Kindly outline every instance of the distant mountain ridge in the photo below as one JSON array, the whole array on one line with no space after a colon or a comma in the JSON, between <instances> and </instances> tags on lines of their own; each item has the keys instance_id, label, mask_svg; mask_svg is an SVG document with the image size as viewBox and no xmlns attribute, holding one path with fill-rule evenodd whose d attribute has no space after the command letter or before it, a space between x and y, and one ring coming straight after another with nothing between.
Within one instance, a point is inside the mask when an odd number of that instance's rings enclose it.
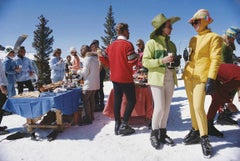
<instances>
[{"instance_id":1,"label":"distant mountain ridge","mask_svg":"<svg viewBox=\"0 0 240 161\"><path fill-rule=\"evenodd\" d=\"M5 59L5 58L7 54L5 51L0 51L0 58L1 60ZM34 57L35 53L26 53L26 57L27 57L32 60L34 60Z\"/></svg>"}]
</instances>

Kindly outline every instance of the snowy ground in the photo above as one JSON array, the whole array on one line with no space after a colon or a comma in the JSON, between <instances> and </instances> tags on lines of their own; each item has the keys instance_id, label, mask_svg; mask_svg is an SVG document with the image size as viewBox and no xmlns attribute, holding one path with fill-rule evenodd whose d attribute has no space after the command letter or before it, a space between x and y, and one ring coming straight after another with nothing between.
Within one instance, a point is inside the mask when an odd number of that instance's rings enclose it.
<instances>
[{"instance_id":1,"label":"snowy ground","mask_svg":"<svg viewBox=\"0 0 240 161\"><path fill-rule=\"evenodd\" d=\"M47 141L46 137L50 130L37 130L38 134L43 137L43 141L33 141L29 138L24 138L12 141L4 140L0 143L0 161L188 161L193 160L195 161L208 160L203 158L200 144L186 146L182 143L182 139L188 132L191 127L191 123L189 113L188 104L182 80L179 80L179 87L175 89L173 100L172 102L168 125L168 135L174 139L176 146L172 147L165 146L159 150L155 150L151 145L149 139L150 132L147 126L139 124L133 126L136 131L135 135L125 136L115 136L113 132L114 126L114 121L111 119L106 117L99 112L95 113L95 119L92 125L84 126L73 126L66 129L61 133L59 134L57 139L51 142ZM213 147L214 153L213 157L209 160L214 161L238 161L240 157L240 131L238 126L226 126L216 125L216 127L224 133L224 138L209 137ZM11 115L3 117L2 125L7 125L11 133L22 130L25 122L25 118L15 115ZM112 87L111 82L105 82L105 87L104 87L106 98ZM234 119L240 123L240 113L236 113ZM206 108L210 104L211 98L207 96L206 103ZM240 104L235 97L234 102L239 108ZM0 140L3 139L8 135L1 135Z\"/></svg>"}]
</instances>

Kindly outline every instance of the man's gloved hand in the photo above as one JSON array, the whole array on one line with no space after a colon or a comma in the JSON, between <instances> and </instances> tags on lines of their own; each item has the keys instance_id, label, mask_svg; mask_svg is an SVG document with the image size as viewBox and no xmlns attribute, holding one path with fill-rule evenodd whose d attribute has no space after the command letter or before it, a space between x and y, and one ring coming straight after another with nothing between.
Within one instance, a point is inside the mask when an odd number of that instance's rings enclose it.
<instances>
[{"instance_id":1,"label":"man's gloved hand","mask_svg":"<svg viewBox=\"0 0 240 161\"><path fill-rule=\"evenodd\" d=\"M188 61L189 59L189 54L186 48L185 48L183 52L183 57L185 61Z\"/></svg>"},{"instance_id":2,"label":"man's gloved hand","mask_svg":"<svg viewBox=\"0 0 240 161\"><path fill-rule=\"evenodd\" d=\"M210 78L208 78L206 83L205 90L206 93L204 94L208 95L212 95L214 92L214 88L215 80L214 80Z\"/></svg>"}]
</instances>

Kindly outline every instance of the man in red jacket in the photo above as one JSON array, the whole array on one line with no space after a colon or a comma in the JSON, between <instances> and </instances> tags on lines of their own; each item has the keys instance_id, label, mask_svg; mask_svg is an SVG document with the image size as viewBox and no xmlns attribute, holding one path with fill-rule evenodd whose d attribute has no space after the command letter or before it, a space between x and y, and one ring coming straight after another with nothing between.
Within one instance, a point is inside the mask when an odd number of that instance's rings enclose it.
<instances>
[{"instance_id":1,"label":"man in red jacket","mask_svg":"<svg viewBox=\"0 0 240 161\"><path fill-rule=\"evenodd\" d=\"M214 127L213 122L215 116L218 110L223 107L225 103L230 102L230 99L232 99L232 92L240 87L240 66L239 66L232 64L221 64L219 69L218 72L215 84L215 90L213 94L211 95L212 97L212 101L207 114L208 124L208 134L213 136L222 137L223 137L223 133L219 131Z\"/></svg>"},{"instance_id":2,"label":"man in red jacket","mask_svg":"<svg viewBox=\"0 0 240 161\"><path fill-rule=\"evenodd\" d=\"M134 47L131 42L128 41L129 37L129 33L128 24L124 23L119 23L116 27L116 31L118 36L116 40L114 41L106 48L105 53L102 52L102 54L99 58L102 63L110 69L110 80L112 81L114 90L114 106L115 128L115 135L121 134L122 135L130 135L136 131L128 125L128 121L130 117L136 102L135 89L133 78L133 66L137 63L138 55L134 51ZM121 112L121 105L123 93L126 95L127 101L126 109L123 117L123 121L121 121L120 110Z\"/></svg>"}]
</instances>

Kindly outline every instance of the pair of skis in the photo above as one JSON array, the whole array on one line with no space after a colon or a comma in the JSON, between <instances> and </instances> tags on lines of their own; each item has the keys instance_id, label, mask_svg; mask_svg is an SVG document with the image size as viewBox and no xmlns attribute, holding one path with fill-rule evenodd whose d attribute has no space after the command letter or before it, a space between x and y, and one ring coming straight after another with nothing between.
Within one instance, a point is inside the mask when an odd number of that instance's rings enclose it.
<instances>
[{"instance_id":1,"label":"pair of skis","mask_svg":"<svg viewBox=\"0 0 240 161\"><path fill-rule=\"evenodd\" d=\"M13 49L16 53L18 48L19 47L20 47L24 41L25 41L28 36L29 35L24 35L26 34L19 36L16 41ZM0 46L0 50L5 50L5 47L1 45Z\"/></svg>"}]
</instances>

